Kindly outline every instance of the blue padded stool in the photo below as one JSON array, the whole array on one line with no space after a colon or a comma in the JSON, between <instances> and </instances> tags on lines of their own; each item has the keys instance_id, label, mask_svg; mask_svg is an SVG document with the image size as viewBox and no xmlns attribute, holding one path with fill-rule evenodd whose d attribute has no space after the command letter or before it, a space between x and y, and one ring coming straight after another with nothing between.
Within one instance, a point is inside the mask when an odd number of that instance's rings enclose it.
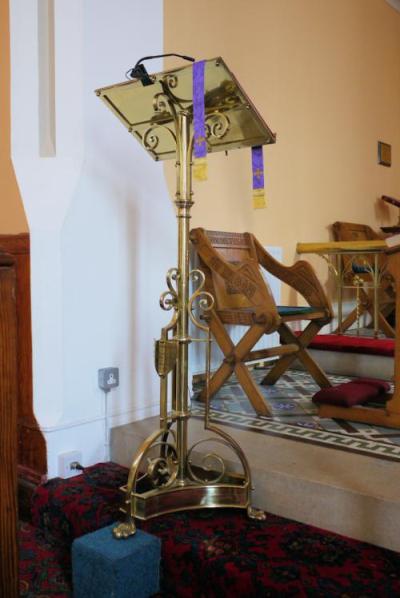
<instances>
[{"instance_id":1,"label":"blue padded stool","mask_svg":"<svg viewBox=\"0 0 400 598\"><path fill-rule=\"evenodd\" d=\"M112 534L114 524L83 536L75 540L72 545L72 563L74 598L146 598L157 593L159 589L159 578L161 551L161 539L137 529L135 535L125 539L115 539Z\"/></svg>"}]
</instances>

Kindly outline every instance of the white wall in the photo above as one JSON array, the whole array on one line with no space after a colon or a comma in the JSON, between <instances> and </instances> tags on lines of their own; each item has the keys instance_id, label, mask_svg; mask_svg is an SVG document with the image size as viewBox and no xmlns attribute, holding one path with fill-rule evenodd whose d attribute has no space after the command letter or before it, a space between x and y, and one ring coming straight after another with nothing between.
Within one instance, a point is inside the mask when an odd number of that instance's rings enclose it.
<instances>
[{"instance_id":1,"label":"white wall","mask_svg":"<svg viewBox=\"0 0 400 598\"><path fill-rule=\"evenodd\" d=\"M158 378L153 367L153 341L168 318L158 307L158 297L163 289L166 269L175 265L175 214L164 181L162 166L151 159L93 93L94 88L122 81L126 70L141 56L163 52L163 0L84 0L55 0L54 46L55 50L55 156L39 157L39 99L38 79L40 59L38 44L38 2L50 0L11 0L12 124L12 157L31 232L34 393L34 410L48 442L49 477L57 475L57 455L72 450L81 450L83 464L88 465L103 458L103 396L97 385L97 369L113 365L120 368L120 387L112 392L110 402L111 426L154 414L158 411ZM155 62L151 69L158 70L162 64Z\"/></svg>"}]
</instances>

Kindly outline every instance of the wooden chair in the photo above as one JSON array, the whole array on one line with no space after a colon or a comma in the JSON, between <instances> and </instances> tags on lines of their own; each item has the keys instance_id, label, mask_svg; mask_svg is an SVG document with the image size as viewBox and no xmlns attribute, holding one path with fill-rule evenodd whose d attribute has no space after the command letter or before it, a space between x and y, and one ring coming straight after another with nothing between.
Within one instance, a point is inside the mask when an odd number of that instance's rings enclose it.
<instances>
[{"instance_id":1,"label":"wooden chair","mask_svg":"<svg viewBox=\"0 0 400 598\"><path fill-rule=\"evenodd\" d=\"M395 308L396 297L394 280L392 275L387 268L387 257L383 253L379 258L379 267L384 273L381 280L381 284L378 295L379 306L378 317L378 325L385 335L392 338L396 335L394 329L387 319ZM337 221L332 226L334 241L354 241L373 240L381 238L370 226L362 224L343 222ZM372 258L367 256L363 260L358 262L350 256L343 256L342 268L345 273L344 282L351 285L355 275L365 283L371 284L371 274L365 266L366 260L369 264L369 268L373 268ZM367 288L365 285L360 287L359 317L364 313L369 313L373 321L374 305L373 288ZM342 332L348 329L357 319L357 307L343 320L341 328Z\"/></svg>"},{"instance_id":2,"label":"wooden chair","mask_svg":"<svg viewBox=\"0 0 400 598\"><path fill-rule=\"evenodd\" d=\"M213 295L215 303L207 318L213 335L225 357L221 365L213 375L210 382L210 396L214 395L234 371L256 412L262 415L271 414L259 389L246 366L247 362L275 356L279 357L261 384L273 385L297 357L301 361L320 387L331 386L325 374L305 349L322 326L332 320L332 308L311 266L306 261L300 261L289 267L285 267L269 255L253 235L249 233L228 233L197 228L191 231L190 238L200 259L200 266L206 277L206 290ZM277 307L268 285L261 272L260 266L300 293L309 302L309 307ZM263 334L270 334L276 331L280 334L282 345L262 350L252 350ZM225 325L237 325L248 326L248 330L235 346L229 335ZM309 322L304 331L297 335L288 327L290 322L304 320ZM204 392L200 399L205 399Z\"/></svg>"}]
</instances>

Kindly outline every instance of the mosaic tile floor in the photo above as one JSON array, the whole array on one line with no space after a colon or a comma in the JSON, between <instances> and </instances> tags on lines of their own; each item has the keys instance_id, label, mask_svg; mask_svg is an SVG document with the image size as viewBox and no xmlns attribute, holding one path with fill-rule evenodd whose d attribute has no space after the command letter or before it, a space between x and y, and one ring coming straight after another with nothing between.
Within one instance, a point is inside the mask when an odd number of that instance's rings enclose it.
<instances>
[{"instance_id":1,"label":"mosaic tile floor","mask_svg":"<svg viewBox=\"0 0 400 598\"><path fill-rule=\"evenodd\" d=\"M226 383L212 400L212 418L214 422L269 435L275 435L305 442L310 442L359 453L368 454L385 459L400 461L400 430L368 425L354 422L318 417L316 407L312 402L312 396L319 388L314 381L306 372L290 370L273 386L260 386L260 389L272 411L272 417L257 416L246 396L234 376ZM205 406L195 399L203 385L195 385L192 406L193 416L201 417ZM252 374L258 383L266 374L267 369L253 369ZM350 380L343 376L330 375L329 378L334 385Z\"/></svg>"}]
</instances>

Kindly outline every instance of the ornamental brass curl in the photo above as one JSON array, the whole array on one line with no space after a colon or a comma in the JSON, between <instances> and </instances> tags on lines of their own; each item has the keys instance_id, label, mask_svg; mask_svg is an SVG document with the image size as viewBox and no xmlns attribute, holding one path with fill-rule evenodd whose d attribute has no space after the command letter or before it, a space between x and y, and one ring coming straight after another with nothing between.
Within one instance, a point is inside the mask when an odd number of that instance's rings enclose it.
<instances>
[{"instance_id":1,"label":"ornamental brass curl","mask_svg":"<svg viewBox=\"0 0 400 598\"><path fill-rule=\"evenodd\" d=\"M199 465L194 466L204 471L206 476L203 478L197 475L194 471L191 457L193 450L201 444L208 442L218 442L223 444L227 444L222 439L216 438L207 438L199 441L192 446L189 451L187 457L187 469L190 479L203 485L216 484L223 479L226 472L226 465L224 460L221 456L214 452L211 452L201 456L201 460Z\"/></svg>"},{"instance_id":2,"label":"ornamental brass curl","mask_svg":"<svg viewBox=\"0 0 400 598\"><path fill-rule=\"evenodd\" d=\"M168 132L172 137L176 144L176 136L173 130L171 130L168 126L156 123L144 131L142 140L142 144L146 150L151 151L156 150L160 142L160 137L155 131L157 128L162 129Z\"/></svg>"},{"instance_id":3,"label":"ornamental brass curl","mask_svg":"<svg viewBox=\"0 0 400 598\"><path fill-rule=\"evenodd\" d=\"M176 75L174 74L170 74L166 76L164 80L169 88L172 89L176 88L178 84L178 79Z\"/></svg>"},{"instance_id":4,"label":"ornamental brass curl","mask_svg":"<svg viewBox=\"0 0 400 598\"><path fill-rule=\"evenodd\" d=\"M147 458L147 469L146 474L151 483L154 488L165 488L170 486L175 482L178 471L178 455L175 445L166 441L160 441L150 446L149 450L160 447L160 456L151 458Z\"/></svg>"},{"instance_id":5,"label":"ornamental brass curl","mask_svg":"<svg viewBox=\"0 0 400 598\"><path fill-rule=\"evenodd\" d=\"M206 136L210 138L215 138L219 139L223 138L230 128L230 120L225 114L216 112L206 118Z\"/></svg>"},{"instance_id":6,"label":"ornamental brass curl","mask_svg":"<svg viewBox=\"0 0 400 598\"><path fill-rule=\"evenodd\" d=\"M179 81L177 76L173 74L169 74L164 77L160 81L164 94L169 100L171 111L175 109L177 105L180 109L184 109L184 105L192 104L192 97L185 97L187 98L180 97L173 91L178 87Z\"/></svg>"},{"instance_id":7,"label":"ornamental brass curl","mask_svg":"<svg viewBox=\"0 0 400 598\"><path fill-rule=\"evenodd\" d=\"M176 448L177 440L175 432L169 428L167 434L165 429L161 429L152 433L140 446L135 455L130 469L126 486L123 488L126 493L125 505L130 505L130 510L123 509L126 513L127 517L126 521L119 524L113 529L113 535L117 538L125 538L135 533L136 529L132 507L132 497L137 491L137 487L138 483L149 475L152 484L156 483L160 484L164 487L172 485L176 478L174 464L178 462ZM143 469L141 466L144 459L154 447L161 447L160 454L160 459L164 459L164 463L168 461L167 473L162 466L158 457L155 458L158 463L154 462L151 458L147 460L148 466L142 474ZM172 436L173 441L168 441L168 435Z\"/></svg>"},{"instance_id":8,"label":"ornamental brass curl","mask_svg":"<svg viewBox=\"0 0 400 598\"><path fill-rule=\"evenodd\" d=\"M170 112L169 109L169 105L168 98L163 93L159 93L154 96L153 101L153 107L154 111L158 113L161 112Z\"/></svg>"},{"instance_id":9,"label":"ornamental brass curl","mask_svg":"<svg viewBox=\"0 0 400 598\"><path fill-rule=\"evenodd\" d=\"M334 265L336 264L332 261L332 257L329 255L322 254L318 254L327 264L328 268L332 273L334 277L338 280L339 279L339 275L338 268Z\"/></svg>"},{"instance_id":10,"label":"ornamental brass curl","mask_svg":"<svg viewBox=\"0 0 400 598\"><path fill-rule=\"evenodd\" d=\"M203 312L210 311L214 305L214 299L211 293L202 290L205 285L205 274L200 270L196 269L191 271L189 275L194 283L200 282L196 291L190 297L188 305L188 310L189 316L193 324L198 328L207 332L210 328L203 324L194 316L193 312L195 308L194 303L198 300L198 308Z\"/></svg>"},{"instance_id":11,"label":"ornamental brass curl","mask_svg":"<svg viewBox=\"0 0 400 598\"><path fill-rule=\"evenodd\" d=\"M159 300L160 306L163 310L168 311L174 308L176 310L178 306L178 292L174 284L177 280L179 276L179 272L176 268L172 268L168 270L166 277L166 281L168 288L168 290L162 293Z\"/></svg>"}]
</instances>

